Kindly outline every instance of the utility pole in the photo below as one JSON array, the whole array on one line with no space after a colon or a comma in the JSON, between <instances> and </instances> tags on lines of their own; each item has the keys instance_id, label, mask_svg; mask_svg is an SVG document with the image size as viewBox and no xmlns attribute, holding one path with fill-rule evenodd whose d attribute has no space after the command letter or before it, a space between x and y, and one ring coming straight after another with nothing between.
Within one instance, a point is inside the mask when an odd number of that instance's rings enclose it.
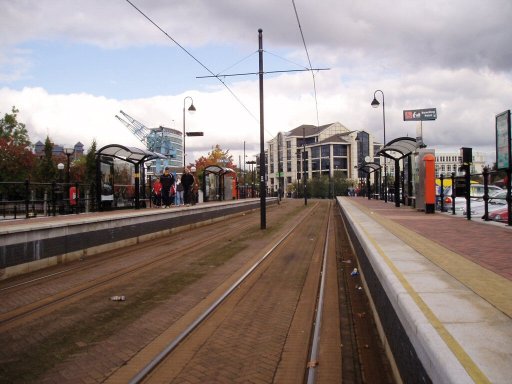
<instances>
[{"instance_id":1,"label":"utility pole","mask_svg":"<svg viewBox=\"0 0 512 384\"><path fill-rule=\"evenodd\" d=\"M261 225L261 229L266 229L266 184L265 179L266 175L265 164L264 141L264 114L263 81L263 54L262 31L261 27L258 31L259 35L259 86L260 108L260 180L260 197Z\"/></svg>"}]
</instances>

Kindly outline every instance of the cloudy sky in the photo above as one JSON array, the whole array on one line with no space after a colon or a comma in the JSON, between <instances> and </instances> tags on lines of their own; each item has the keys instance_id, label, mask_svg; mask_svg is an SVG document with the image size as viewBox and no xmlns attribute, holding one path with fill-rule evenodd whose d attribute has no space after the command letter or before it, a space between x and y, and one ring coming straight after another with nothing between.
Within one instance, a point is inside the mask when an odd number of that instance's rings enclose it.
<instances>
[{"instance_id":1,"label":"cloudy sky","mask_svg":"<svg viewBox=\"0 0 512 384\"><path fill-rule=\"evenodd\" d=\"M382 90L385 96L386 139L416 135L417 123L403 121L403 109L437 108L437 120L423 123L424 142L437 150L456 149L465 146L495 156L495 115L512 107L512 2L508 0L294 0L129 0L56 0L0 0L0 114L5 114L14 105L20 110L19 119L27 125L32 142L43 141L47 135L56 143L70 146L80 140L88 149L94 138L100 146L115 143L142 147L141 142L114 117L121 109L148 127L166 126L182 130L184 101L188 107L192 97L197 113L186 116L186 131L204 131L204 137L192 137L187 140L188 159L206 154L216 144L229 150L237 163L245 145L250 160L259 150L259 88L257 75L208 78L202 76L258 72L258 28L263 30L264 71L300 70L310 66L299 27L299 20L312 68L330 69L313 72L298 72L267 74L264 78L264 110L265 140L269 140L280 131L288 131L302 124L322 125L338 121L352 130L365 130L383 139L382 109L370 108L375 90ZM158 26L153 24L133 6L138 8Z\"/></svg>"}]
</instances>

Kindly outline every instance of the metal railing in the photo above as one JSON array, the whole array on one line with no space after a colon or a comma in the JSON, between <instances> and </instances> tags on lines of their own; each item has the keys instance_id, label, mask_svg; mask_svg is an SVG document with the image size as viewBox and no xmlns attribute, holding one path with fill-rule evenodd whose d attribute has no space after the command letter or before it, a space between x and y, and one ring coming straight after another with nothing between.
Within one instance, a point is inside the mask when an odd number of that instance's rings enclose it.
<instances>
[{"instance_id":1,"label":"metal railing","mask_svg":"<svg viewBox=\"0 0 512 384\"><path fill-rule=\"evenodd\" d=\"M456 201L465 200L465 214L467 219L471 221L472 215L472 211L471 206L473 201L477 199L483 201L484 210L482 215L478 217L489 222L489 201L491 198L496 199L496 197L492 197L489 189L491 177L499 173L496 171L489 171L486 167L482 173L472 174L467 173L463 176L456 176L453 172L449 177L451 183L450 204L446 207L445 200L446 196L445 193L444 180L448 179L444 175L440 175L441 186L440 187L440 193L436 195L439 199L438 209L444 212L451 211L452 215L456 215ZM510 214L512 207L512 199L510 195L510 189L505 185L505 189L507 192L504 205L508 208L508 225L512 225L512 218ZM483 186L483 194L475 192L474 184L471 184L470 180L475 178L481 178Z\"/></svg>"},{"instance_id":2,"label":"metal railing","mask_svg":"<svg viewBox=\"0 0 512 384\"><path fill-rule=\"evenodd\" d=\"M95 204L94 199L89 191L90 185L76 183L72 184L52 182L53 183L38 183L27 181L21 182L0 182L0 220L23 219L45 216L52 216L70 214L75 214L95 210Z\"/></svg>"}]
</instances>

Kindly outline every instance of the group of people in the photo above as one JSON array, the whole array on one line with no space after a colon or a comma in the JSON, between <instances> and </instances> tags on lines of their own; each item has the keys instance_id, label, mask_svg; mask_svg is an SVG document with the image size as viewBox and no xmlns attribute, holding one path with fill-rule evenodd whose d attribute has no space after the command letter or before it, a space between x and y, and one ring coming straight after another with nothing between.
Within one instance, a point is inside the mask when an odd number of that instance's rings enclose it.
<instances>
[{"instance_id":1,"label":"group of people","mask_svg":"<svg viewBox=\"0 0 512 384\"><path fill-rule=\"evenodd\" d=\"M195 176L191 172L189 168L185 168L183 173L177 181L167 166L162 175L154 182L153 189L154 203L163 208L167 208L173 205L177 206L184 205L193 205L196 203L199 186Z\"/></svg>"}]
</instances>

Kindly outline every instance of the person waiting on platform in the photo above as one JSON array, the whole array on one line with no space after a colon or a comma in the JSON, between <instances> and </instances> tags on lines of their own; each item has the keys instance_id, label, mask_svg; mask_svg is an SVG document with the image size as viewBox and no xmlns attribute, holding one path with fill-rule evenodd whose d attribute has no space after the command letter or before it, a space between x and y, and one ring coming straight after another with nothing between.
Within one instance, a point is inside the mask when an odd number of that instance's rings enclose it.
<instances>
[{"instance_id":1,"label":"person waiting on platform","mask_svg":"<svg viewBox=\"0 0 512 384\"><path fill-rule=\"evenodd\" d=\"M176 189L176 206L184 205L184 189L182 184L180 180L177 180Z\"/></svg>"},{"instance_id":2,"label":"person waiting on platform","mask_svg":"<svg viewBox=\"0 0 512 384\"><path fill-rule=\"evenodd\" d=\"M181 177L181 184L183 185L184 193L184 199L185 205L190 205L192 202L192 196L193 192L192 190L194 183L194 178L189 169L185 167L183 175Z\"/></svg>"},{"instance_id":3,"label":"person waiting on platform","mask_svg":"<svg viewBox=\"0 0 512 384\"><path fill-rule=\"evenodd\" d=\"M170 207L171 203L171 196L170 198L171 188L175 183L174 177L169 171L169 167L165 167L164 172L160 177L160 181L162 186L162 206L165 208Z\"/></svg>"},{"instance_id":4,"label":"person waiting on platform","mask_svg":"<svg viewBox=\"0 0 512 384\"><path fill-rule=\"evenodd\" d=\"M191 173L193 177L192 193L191 200L191 204L194 205L198 202L199 184L196 174L196 168L194 167L191 168Z\"/></svg>"},{"instance_id":5,"label":"person waiting on platform","mask_svg":"<svg viewBox=\"0 0 512 384\"><path fill-rule=\"evenodd\" d=\"M156 179L153 185L153 202L155 206L161 206L161 200L162 198L161 193L162 189L162 185L159 179Z\"/></svg>"}]
</instances>

